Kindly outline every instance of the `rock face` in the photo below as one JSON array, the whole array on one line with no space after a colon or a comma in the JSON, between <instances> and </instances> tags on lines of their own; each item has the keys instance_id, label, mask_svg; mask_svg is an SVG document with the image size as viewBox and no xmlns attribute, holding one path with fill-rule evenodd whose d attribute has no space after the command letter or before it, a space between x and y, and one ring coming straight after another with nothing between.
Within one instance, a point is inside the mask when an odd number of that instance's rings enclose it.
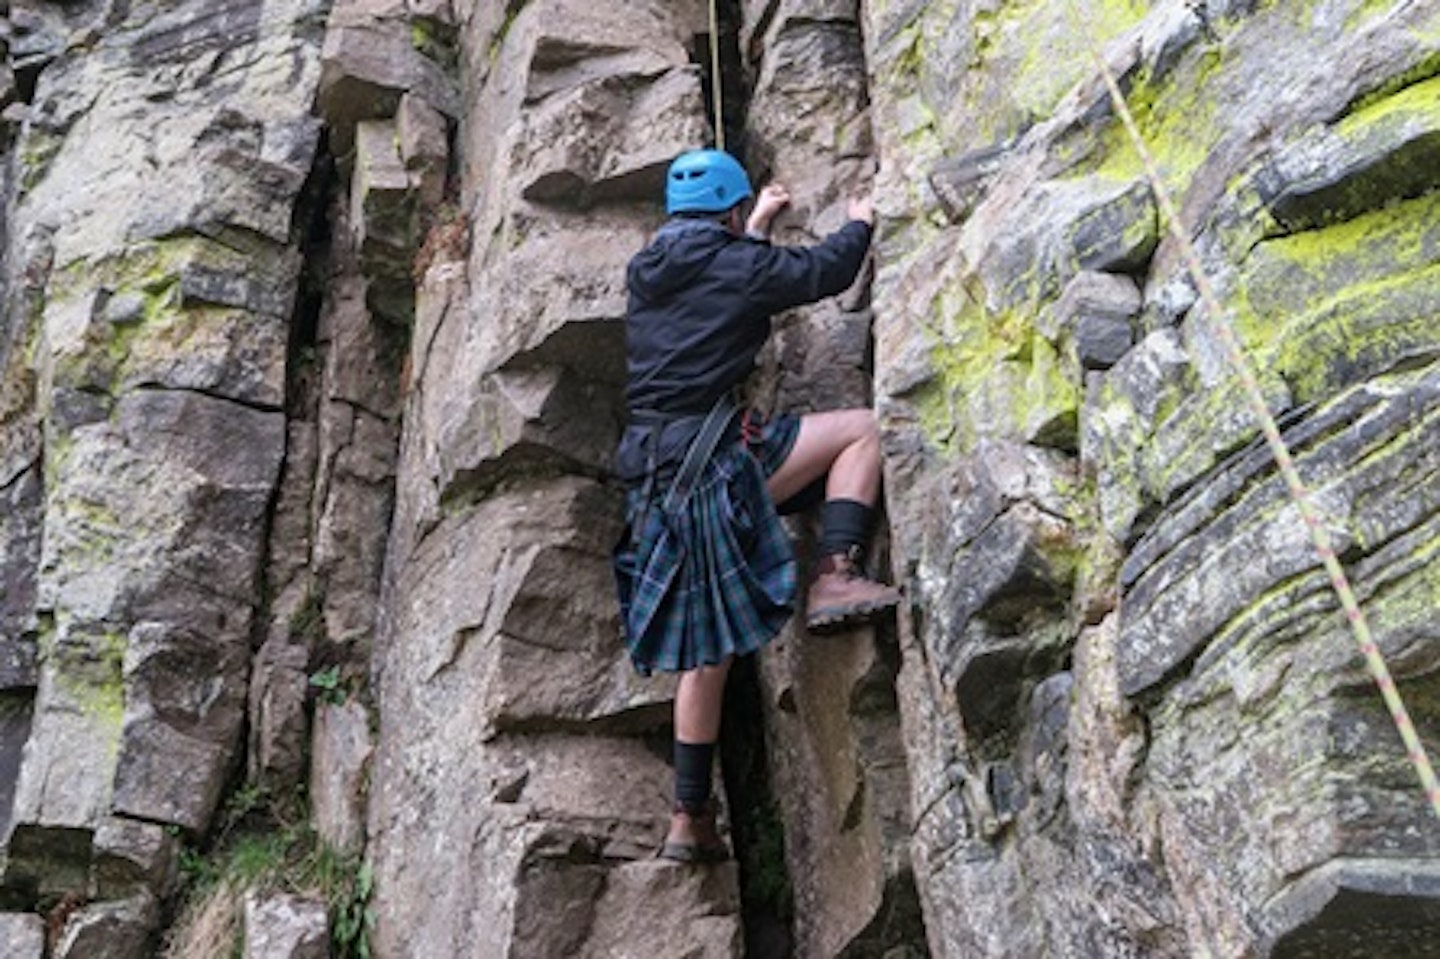
<instances>
[{"instance_id":1,"label":"rock face","mask_svg":"<svg viewBox=\"0 0 1440 959\"><path fill-rule=\"evenodd\" d=\"M317 900L256 889L244 902L248 954L415 956L1256 957L1428 955L1440 910L1440 824L1430 811L1170 230L1190 237L1327 526L1423 739L1440 746L1440 649L1434 641L1440 506L1440 10L1415 2L1069 4L732 0L717 3L721 76L710 77L709 5L698 0L264 0L17 0L2 6L0 365L0 954L118 958L156 955L180 875L230 823L226 796L270 796L339 854L364 856L367 902L327 920ZM794 628L732 676L724 748L725 820L737 862L692 870L650 858L668 819L671 680L636 677L619 642L608 560L621 515L609 458L623 418L625 263L659 224L664 168L678 151L711 142L718 83L726 141L759 180L781 179L796 197L775 241L808 244L843 223L846 195L874 187L881 216L874 268L842 297L781 317L752 394L766 410L875 406L884 428L887 519L872 560L909 591L897 621L821 639ZM1179 214L1170 223L1111 103L1098 64L1115 75ZM807 558L813 515L789 527Z\"/></svg>"},{"instance_id":2,"label":"rock face","mask_svg":"<svg viewBox=\"0 0 1440 959\"><path fill-rule=\"evenodd\" d=\"M514 12L480 4L466 20L465 49L490 52L471 93L470 120L458 142L460 200L472 243L434 260L417 289L411 368L378 655L380 737L371 781L369 827L376 882L376 946L383 955L611 956L623 942L624 954L737 956L740 929L735 870L695 872L647 861L668 821L668 767L646 739L664 731L669 685L637 679L619 642L608 557L619 530L618 492L604 477L619 426L624 264L657 222L653 201L671 156L704 135L701 87L686 46L704 20L700 4L611 5L598 14L559 3L531 3Z\"/></svg>"},{"instance_id":3,"label":"rock face","mask_svg":"<svg viewBox=\"0 0 1440 959\"><path fill-rule=\"evenodd\" d=\"M243 730L252 636L264 603L262 563L271 500L284 456L287 355L302 259L294 221L323 129L308 109L318 75L310 4L274 3L10 5L7 126L6 301L0 485L5 491L3 640L6 702L29 689L23 722L7 707L3 756L23 745L7 815L4 887L25 904L42 907L63 897L97 900L68 913L54 955L146 956L164 888L106 889L103 863L139 852L109 844L131 829L203 834L219 802ZM157 856L175 856L174 843L157 843Z\"/></svg>"},{"instance_id":4,"label":"rock face","mask_svg":"<svg viewBox=\"0 0 1440 959\"><path fill-rule=\"evenodd\" d=\"M1437 655L1423 625L1439 578L1428 557L1440 487L1434 454L1436 185L1435 155L1437 14L1431 9L1167 4L1115 5L1077 30L1061 5L1012 5L988 15L963 5L874 5L867 23L886 232L876 284L877 402L885 419L896 561L914 590L900 683L915 814L913 851L934 955L1423 955L1435 912L1434 859L1440 835L1310 544L1168 230L1084 45L1088 35L1125 89L1143 135L1327 524L1423 735L1434 734ZM958 23L971 45L943 39Z\"/></svg>"}]
</instances>

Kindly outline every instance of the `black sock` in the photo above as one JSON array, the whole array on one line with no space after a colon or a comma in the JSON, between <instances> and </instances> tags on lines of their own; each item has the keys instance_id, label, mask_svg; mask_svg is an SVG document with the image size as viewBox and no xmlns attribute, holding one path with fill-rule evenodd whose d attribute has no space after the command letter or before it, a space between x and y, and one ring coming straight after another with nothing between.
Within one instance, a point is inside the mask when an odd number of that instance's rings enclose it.
<instances>
[{"instance_id":1,"label":"black sock","mask_svg":"<svg viewBox=\"0 0 1440 959\"><path fill-rule=\"evenodd\" d=\"M676 802L681 809L693 813L702 811L708 803L712 789L712 770L716 743L687 743L676 740L674 744L674 761L676 785Z\"/></svg>"},{"instance_id":2,"label":"black sock","mask_svg":"<svg viewBox=\"0 0 1440 959\"><path fill-rule=\"evenodd\" d=\"M857 549L863 552L864 547L868 540L874 510L866 504L850 499L829 499L822 505L822 534L820 542L820 556L827 556L842 553L851 553Z\"/></svg>"}]
</instances>

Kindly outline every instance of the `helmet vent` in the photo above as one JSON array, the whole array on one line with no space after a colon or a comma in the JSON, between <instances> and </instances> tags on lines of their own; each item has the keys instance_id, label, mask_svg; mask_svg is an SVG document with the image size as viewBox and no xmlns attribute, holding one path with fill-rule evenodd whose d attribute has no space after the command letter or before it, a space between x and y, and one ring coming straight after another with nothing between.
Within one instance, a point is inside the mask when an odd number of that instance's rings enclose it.
<instances>
[{"instance_id":1,"label":"helmet vent","mask_svg":"<svg viewBox=\"0 0 1440 959\"><path fill-rule=\"evenodd\" d=\"M684 212L720 212L754 194L744 169L734 157L722 151L705 149L687 152L676 158L667 173L666 206L668 214Z\"/></svg>"}]
</instances>

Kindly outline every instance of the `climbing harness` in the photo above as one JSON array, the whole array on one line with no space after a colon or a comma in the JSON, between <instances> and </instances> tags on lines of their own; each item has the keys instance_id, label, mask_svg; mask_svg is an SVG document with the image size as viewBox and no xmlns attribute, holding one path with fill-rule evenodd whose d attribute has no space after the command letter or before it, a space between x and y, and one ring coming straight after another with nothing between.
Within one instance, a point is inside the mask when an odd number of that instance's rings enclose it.
<instances>
[{"instance_id":1,"label":"climbing harness","mask_svg":"<svg viewBox=\"0 0 1440 959\"><path fill-rule=\"evenodd\" d=\"M698 416L678 417L635 411L631 413L632 422L650 429L650 441L640 498L643 505L628 532L630 550L639 550L648 532L652 512L658 508L665 531L662 535L668 536L678 514L685 508L704 469L710 462L739 414L731 396L724 393L702 418ZM670 482L662 501L656 504L661 469L658 459L661 440L667 427L681 427L698 420L700 425L690 440L681 464ZM625 628L635 635L644 635L657 609L648 609L638 623L627 623ZM679 568L677 564L666 571L665 589Z\"/></svg>"},{"instance_id":2,"label":"climbing harness","mask_svg":"<svg viewBox=\"0 0 1440 959\"><path fill-rule=\"evenodd\" d=\"M711 60L711 80L714 117L714 126L716 137L716 148L721 151L725 150L722 92L722 79L720 69L718 9L718 0L709 0L709 12L710 34L709 40Z\"/></svg>"},{"instance_id":3,"label":"climbing harness","mask_svg":"<svg viewBox=\"0 0 1440 959\"><path fill-rule=\"evenodd\" d=\"M1422 785L1433 813L1440 819L1440 784L1347 576L1337 556L1328 529L1296 467L1292 455L1267 404L1255 373L1181 222L1178 211L1114 75L1102 56L1092 35L1084 31L1089 54L1098 69L1133 147L1138 153L1168 229L1195 284L1206 320L1221 342L1228 361L1240 381L1245 398L1260 426L1261 430L1350 625L1354 639L1383 698ZM1067 6L1078 31L1086 30L1073 0Z\"/></svg>"}]
</instances>

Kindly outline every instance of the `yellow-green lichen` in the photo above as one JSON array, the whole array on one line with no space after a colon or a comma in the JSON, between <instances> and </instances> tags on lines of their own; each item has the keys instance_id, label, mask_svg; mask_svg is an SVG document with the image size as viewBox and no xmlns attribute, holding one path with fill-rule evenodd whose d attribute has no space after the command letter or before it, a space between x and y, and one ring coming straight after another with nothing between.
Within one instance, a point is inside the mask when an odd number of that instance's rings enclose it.
<instances>
[{"instance_id":1,"label":"yellow-green lichen","mask_svg":"<svg viewBox=\"0 0 1440 959\"><path fill-rule=\"evenodd\" d=\"M1075 5L1034 0L1029 3L1003 6L1009 25L1010 37L1020 46L1017 69L1005 73L1005 82L1011 86L1016 104L1024 115L1038 118L1051 115L1059 102L1081 76L1092 70L1089 48L1103 48L1108 42L1141 23L1148 12L1150 4L1128 0L1105 0ZM1059 64L1073 64L1072 70L1058 69ZM1079 23L1071 11L1078 11Z\"/></svg>"},{"instance_id":2,"label":"yellow-green lichen","mask_svg":"<svg viewBox=\"0 0 1440 959\"><path fill-rule=\"evenodd\" d=\"M1139 454L1142 484L1152 500L1163 503L1212 468L1222 457L1252 441L1259 433L1260 427L1243 396L1238 377L1228 372L1224 379L1199 392L1168 390L1165 397L1178 400L1173 413L1156 417L1154 430ZM1262 372L1259 386L1269 408L1275 410L1289 407L1293 401L1284 386Z\"/></svg>"},{"instance_id":3,"label":"yellow-green lichen","mask_svg":"<svg viewBox=\"0 0 1440 959\"><path fill-rule=\"evenodd\" d=\"M81 713L96 732L102 730L111 737L109 742L113 750L117 750L124 716L124 688L122 666L126 643L125 637L119 633L104 631L93 635L70 636L58 641L53 635L41 645L47 652L47 668L52 676L55 690L68 706Z\"/></svg>"},{"instance_id":4,"label":"yellow-green lichen","mask_svg":"<svg viewBox=\"0 0 1440 959\"><path fill-rule=\"evenodd\" d=\"M18 153L20 176L20 191L22 195L31 192L44 178L52 162L59 152L64 142L63 137L33 126L22 136Z\"/></svg>"},{"instance_id":5,"label":"yellow-green lichen","mask_svg":"<svg viewBox=\"0 0 1440 959\"><path fill-rule=\"evenodd\" d=\"M525 6L525 0L507 0L504 13L501 21L496 27L489 44L487 52L487 62L490 68L494 67L504 47L506 40L516 21Z\"/></svg>"},{"instance_id":6,"label":"yellow-green lichen","mask_svg":"<svg viewBox=\"0 0 1440 959\"><path fill-rule=\"evenodd\" d=\"M1389 206L1338 224L1269 241L1258 247L1246 267L1240 290L1232 301L1234 326L1245 348L1259 367L1285 376L1301 402L1316 399L1353 378L1384 368L1412 352L1434 348L1436 315L1440 302L1440 193Z\"/></svg>"},{"instance_id":7,"label":"yellow-green lichen","mask_svg":"<svg viewBox=\"0 0 1440 959\"><path fill-rule=\"evenodd\" d=\"M1212 81L1224 72L1225 62L1219 48L1209 46L1157 81L1143 73L1126 95L1126 101L1144 145L1166 187L1181 195L1223 134L1223 112ZM1110 125L1103 140L1098 176L1129 184L1146 175L1144 161L1118 116Z\"/></svg>"},{"instance_id":8,"label":"yellow-green lichen","mask_svg":"<svg viewBox=\"0 0 1440 959\"><path fill-rule=\"evenodd\" d=\"M1035 0L1017 0L981 8L951 3L931 4L888 36L875 60L876 85L888 91L884 102L904 105L898 109L906 143L926 131L943 141L942 152L973 150L977 145L1006 142L1055 110L1056 106L1089 69L1088 44L1105 44L1143 21L1148 5L1130 0L1105 0L1087 5L1076 17L1067 6ZM936 117L933 126L920 118Z\"/></svg>"},{"instance_id":9,"label":"yellow-green lichen","mask_svg":"<svg viewBox=\"0 0 1440 959\"><path fill-rule=\"evenodd\" d=\"M940 449L967 449L984 435L1069 448L1073 443L1080 391L1064 373L1058 352L1034 327L1034 313L1016 310L991 313L970 299L957 311L941 319L931 353L931 366L936 375L916 400L921 426L930 441Z\"/></svg>"},{"instance_id":10,"label":"yellow-green lichen","mask_svg":"<svg viewBox=\"0 0 1440 959\"><path fill-rule=\"evenodd\" d=\"M1353 35L1369 27L1373 21L1380 17L1392 13L1396 5L1394 0L1365 0L1348 13L1344 26L1345 35Z\"/></svg>"},{"instance_id":11,"label":"yellow-green lichen","mask_svg":"<svg viewBox=\"0 0 1440 959\"><path fill-rule=\"evenodd\" d=\"M1362 110L1377 102L1392 96L1407 87L1440 74L1440 50L1425 57L1414 65L1387 78L1375 89L1367 92L1352 105L1352 110ZM1440 40L1440 21L1437 21L1437 29L1434 36L1430 38L1431 44Z\"/></svg>"},{"instance_id":12,"label":"yellow-green lichen","mask_svg":"<svg viewBox=\"0 0 1440 959\"><path fill-rule=\"evenodd\" d=\"M942 152L938 134L939 120L934 104L929 102L923 92L926 75L926 37L922 22L916 21L905 28L887 46L888 54L877 59L877 83L882 84L889 94L881 105L889 107L887 120L908 156L934 156Z\"/></svg>"},{"instance_id":13,"label":"yellow-green lichen","mask_svg":"<svg viewBox=\"0 0 1440 959\"><path fill-rule=\"evenodd\" d=\"M423 56L435 62L448 73L454 74L459 68L459 56L454 27L429 17L416 17L410 21L411 44L413 48Z\"/></svg>"},{"instance_id":14,"label":"yellow-green lichen","mask_svg":"<svg viewBox=\"0 0 1440 959\"><path fill-rule=\"evenodd\" d=\"M104 259L73 261L50 272L45 295L46 310L52 318L73 316L75 310L83 311L84 328L55 359L57 374L93 389L110 389L123 379L124 368L133 356L177 339L173 328L182 323L194 327L206 322L205 314L216 311L213 307L184 304L181 275L192 265L241 276L253 272L241 254L202 237L187 237L141 244ZM99 322L88 313L100 302L112 304L127 298L135 299L139 310L114 322Z\"/></svg>"},{"instance_id":15,"label":"yellow-green lichen","mask_svg":"<svg viewBox=\"0 0 1440 959\"><path fill-rule=\"evenodd\" d=\"M1440 75L1405 86L1386 96L1374 98L1358 107L1336 124L1336 133L1344 139L1382 124L1423 119L1433 129L1440 114Z\"/></svg>"}]
</instances>

